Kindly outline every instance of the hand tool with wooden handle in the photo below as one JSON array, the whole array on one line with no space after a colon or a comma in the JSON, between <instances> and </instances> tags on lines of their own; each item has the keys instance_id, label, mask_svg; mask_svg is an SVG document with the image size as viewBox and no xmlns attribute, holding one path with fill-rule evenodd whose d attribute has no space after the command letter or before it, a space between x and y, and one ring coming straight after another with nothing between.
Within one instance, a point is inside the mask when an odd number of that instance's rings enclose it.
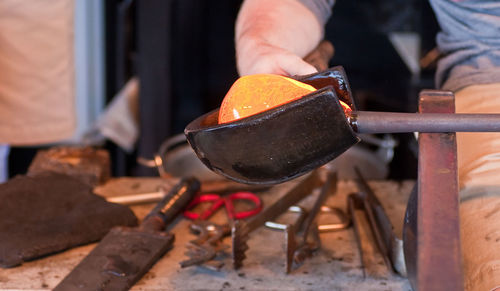
<instances>
[{"instance_id":1,"label":"hand tool with wooden handle","mask_svg":"<svg viewBox=\"0 0 500 291\"><path fill-rule=\"evenodd\" d=\"M199 181L193 178L185 178L175 185L147 216L138 228L114 227L91 252L62 281L54 290L58 291L69 290L108 290L112 291L127 290L139 280L153 265L163 255L171 248L174 240L174 235L165 231L165 227L173 221L199 190L200 186Z\"/></svg>"},{"instance_id":2,"label":"hand tool with wooden handle","mask_svg":"<svg viewBox=\"0 0 500 291\"><path fill-rule=\"evenodd\" d=\"M305 57L304 56L304 61L314 66L319 72L327 70L329 66L329 63L333 56L335 51L334 47L331 42L327 40L322 40L318 45L318 46Z\"/></svg>"}]
</instances>

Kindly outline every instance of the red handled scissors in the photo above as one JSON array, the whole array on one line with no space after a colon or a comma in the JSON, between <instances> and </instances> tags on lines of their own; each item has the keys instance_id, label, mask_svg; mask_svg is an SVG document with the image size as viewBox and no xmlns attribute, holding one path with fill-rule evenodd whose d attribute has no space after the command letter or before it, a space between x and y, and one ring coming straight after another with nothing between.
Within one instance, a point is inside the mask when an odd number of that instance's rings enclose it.
<instances>
[{"instance_id":1,"label":"red handled scissors","mask_svg":"<svg viewBox=\"0 0 500 291\"><path fill-rule=\"evenodd\" d=\"M217 210L223 206L225 206L227 214L230 220L241 219L252 216L260 212L262 208L262 201L258 196L250 192L237 192L226 196L221 196L217 194L205 194L195 197L187 207L184 212L184 216L190 219L196 220L197 219L205 220L212 216ZM245 211L236 212L234 205L234 200L242 200L251 202L255 205L253 209ZM210 208L201 213L196 213L189 210L193 209L196 206L202 203L206 203L207 202L212 202Z\"/></svg>"}]
</instances>

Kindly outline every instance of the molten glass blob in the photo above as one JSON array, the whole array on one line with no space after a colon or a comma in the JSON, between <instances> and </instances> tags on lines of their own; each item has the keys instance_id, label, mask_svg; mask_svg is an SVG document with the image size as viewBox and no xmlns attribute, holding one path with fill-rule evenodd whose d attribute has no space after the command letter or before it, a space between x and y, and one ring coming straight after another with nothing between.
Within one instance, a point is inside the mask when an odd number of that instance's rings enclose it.
<instances>
[{"instance_id":1,"label":"molten glass blob","mask_svg":"<svg viewBox=\"0 0 500 291\"><path fill-rule=\"evenodd\" d=\"M309 85L287 77L269 74L258 74L241 77L234 83L226 95L221 105L219 112L219 124L231 122L246 117L256 114L298 99L316 90L315 88ZM348 105L340 101L345 111L350 110Z\"/></svg>"}]
</instances>

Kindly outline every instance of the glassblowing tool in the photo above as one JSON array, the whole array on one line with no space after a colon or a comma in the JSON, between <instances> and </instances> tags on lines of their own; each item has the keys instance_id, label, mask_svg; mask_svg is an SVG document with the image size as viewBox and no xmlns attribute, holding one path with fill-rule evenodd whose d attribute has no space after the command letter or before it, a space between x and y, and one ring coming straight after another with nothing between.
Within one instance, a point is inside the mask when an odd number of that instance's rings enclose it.
<instances>
[{"instance_id":1,"label":"glassblowing tool","mask_svg":"<svg viewBox=\"0 0 500 291\"><path fill-rule=\"evenodd\" d=\"M312 191L322 183L318 171L313 171L310 175L305 177L297 182L292 188L275 202L267 206L257 215L247 220L236 220L232 228L232 244L233 266L236 270L241 267L246 256L245 253L248 248L247 242L249 238L249 234L256 229L264 225L266 221L271 221L287 210L301 200L311 194Z\"/></svg>"},{"instance_id":2,"label":"glassblowing tool","mask_svg":"<svg viewBox=\"0 0 500 291\"><path fill-rule=\"evenodd\" d=\"M209 193L198 196L193 199L184 212L184 216L195 221L190 225L190 229L194 232L198 234L198 238L189 242L187 254L190 258L180 263L182 268L195 265L199 265L217 271L222 268L223 262L216 260L218 254L222 253L228 247L222 243L222 239L231 233L231 228L233 224L234 220L247 218L258 214L262 208L262 201L256 194L249 192L236 192L224 196ZM223 207L225 208L228 218L228 222L221 225L206 220ZM243 211L237 211L234 205L235 201L248 202L254 205L252 209ZM210 207L206 210L202 212L194 212L194 208L201 204L211 203Z\"/></svg>"},{"instance_id":3,"label":"glassblowing tool","mask_svg":"<svg viewBox=\"0 0 500 291\"><path fill-rule=\"evenodd\" d=\"M187 246L188 250L185 254L190 258L180 262L180 266L183 268L196 265L204 267L211 270L218 271L223 267L224 263L218 259L218 256L224 254L224 251L230 247L222 243L223 238L231 234L231 226L228 224L217 224L213 222L204 220L197 220L190 225L190 230L198 235L196 239L189 242Z\"/></svg>"},{"instance_id":4,"label":"glassblowing tool","mask_svg":"<svg viewBox=\"0 0 500 291\"><path fill-rule=\"evenodd\" d=\"M115 291L122 290L127 290L145 274L158 259L173 246L174 235L165 231L165 227L176 218L177 214L185 207L199 190L200 186L199 181L193 178L186 178L181 180L145 218L139 227L133 228L119 227L113 228L91 252L88 256L81 261L55 288L56 291L71 290L111 290Z\"/></svg>"},{"instance_id":5,"label":"glassblowing tool","mask_svg":"<svg viewBox=\"0 0 500 291\"><path fill-rule=\"evenodd\" d=\"M337 96L350 107L354 108L346 79L339 76L345 74L340 66L328 71L301 78L300 81L321 89L293 102L279 106L259 114L250 116L233 122L218 124L218 109L193 121L186 127L185 132L188 141L202 162L214 171L236 181L251 184L274 184L283 182L306 173L331 160L360 140L346 121L344 111L337 100ZM337 94L333 91L329 86L336 88ZM332 117L341 115L342 119Z\"/></svg>"},{"instance_id":6,"label":"glassblowing tool","mask_svg":"<svg viewBox=\"0 0 500 291\"><path fill-rule=\"evenodd\" d=\"M328 194L336 192L337 188L337 176L335 172L333 173L327 173L327 178L324 184L322 185L320 193L304 222L304 229L302 232L302 236L298 244L292 241L292 249L294 249L293 256L293 261L296 265L300 265L306 258L311 256L313 252L320 248L321 244L318 233L318 226L315 221L318 213L320 212L321 207L325 202L328 196ZM288 259L287 260L287 273L289 273L292 267ZM312 244L308 242L309 236L313 236L316 238ZM286 230L288 240L290 243L289 235L295 236L295 234Z\"/></svg>"},{"instance_id":7,"label":"glassblowing tool","mask_svg":"<svg viewBox=\"0 0 500 291\"><path fill-rule=\"evenodd\" d=\"M372 233L379 251L382 255L387 266L391 271L393 270L402 276L406 276L406 270L402 239L394 233L393 226L388 217L382 205L369 185L361 174L358 168L354 168L357 176L356 182L359 192L348 195L348 206L352 219L360 253L362 264L364 264L363 259L363 254L361 250L361 244L358 230L359 226L355 215L355 210L360 210L364 212L368 221Z\"/></svg>"},{"instance_id":8,"label":"glassblowing tool","mask_svg":"<svg viewBox=\"0 0 500 291\"><path fill-rule=\"evenodd\" d=\"M288 224L271 221L266 221L265 226L271 229L279 230L285 232L286 258L286 263L285 265L286 273L290 273L294 262L294 255L297 248L296 239L296 234L302 227L305 218L309 215L305 208L298 206L293 206L288 209L288 212L296 214L297 217L293 223L288 223ZM317 230L310 230L315 245L312 246L313 249L317 248L320 244L318 233L331 232L345 229L349 227L350 223L350 219L344 211L339 208L325 205L321 206L319 215L324 214L332 214L338 217L339 222L335 223L321 224L312 224L317 227ZM299 261L295 262L296 264L300 264L300 258L298 256Z\"/></svg>"},{"instance_id":9,"label":"glassblowing tool","mask_svg":"<svg viewBox=\"0 0 500 291\"><path fill-rule=\"evenodd\" d=\"M318 90L299 99L257 114L231 122L218 124L218 109L193 120L185 129L187 139L201 161L212 170L231 179L248 184L274 184L283 182L304 174L332 160L359 141L358 133L433 132L483 131L494 132L500 131L500 114L411 113L370 112L356 110L346 76L342 67L335 67L324 72L296 78ZM351 109L350 113L345 113L339 101L344 101ZM431 98L433 93L439 95L442 91L428 91Z\"/></svg>"}]
</instances>

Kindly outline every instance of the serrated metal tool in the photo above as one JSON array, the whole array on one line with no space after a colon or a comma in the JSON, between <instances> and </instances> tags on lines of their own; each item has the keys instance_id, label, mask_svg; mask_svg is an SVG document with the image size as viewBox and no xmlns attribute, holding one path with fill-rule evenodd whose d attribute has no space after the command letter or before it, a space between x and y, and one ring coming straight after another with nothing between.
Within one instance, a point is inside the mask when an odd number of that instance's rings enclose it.
<instances>
[{"instance_id":1,"label":"serrated metal tool","mask_svg":"<svg viewBox=\"0 0 500 291\"><path fill-rule=\"evenodd\" d=\"M318 170L316 170L302 180L298 181L296 185L274 203L264 208L261 213L253 217L249 221L240 220L236 220L232 228L232 252L233 266L236 270L242 267L244 259L246 258L245 251L249 248L247 242L249 238L249 234L253 231L266 223L266 221L271 221L288 210L288 208L294 205L309 195L316 187L320 186L322 182Z\"/></svg>"}]
</instances>

